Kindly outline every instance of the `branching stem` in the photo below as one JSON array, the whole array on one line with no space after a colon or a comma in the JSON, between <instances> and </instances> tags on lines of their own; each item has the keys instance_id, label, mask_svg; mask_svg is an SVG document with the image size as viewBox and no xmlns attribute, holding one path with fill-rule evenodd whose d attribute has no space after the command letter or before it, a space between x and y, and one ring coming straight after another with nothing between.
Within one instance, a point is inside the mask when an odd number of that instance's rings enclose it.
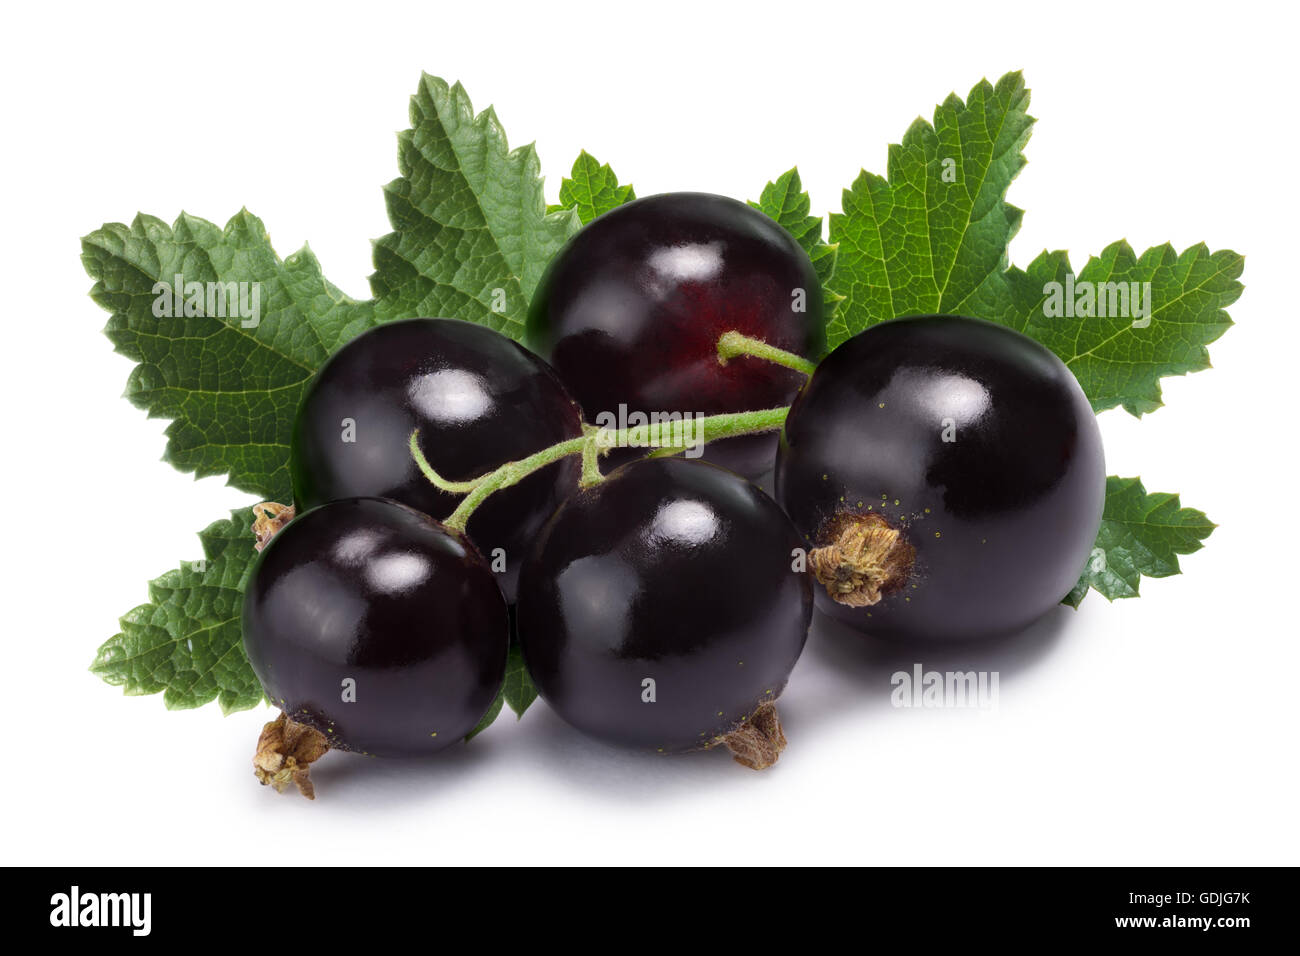
<instances>
[{"instance_id":1,"label":"branching stem","mask_svg":"<svg viewBox=\"0 0 1300 956\"><path fill-rule=\"evenodd\" d=\"M583 487L600 482L598 459L601 452L611 447L645 447L659 449L682 449L729 437L779 429L783 425L789 409L780 407L754 411L675 419L615 430L595 428L584 429L584 435L551 446L521 460L504 464L493 471L467 482L450 482L438 475L420 452L417 432L412 433L410 447L412 456L428 480L442 490L466 494L460 504L443 523L453 530L464 531L473 512L492 493L511 486L543 467L570 455L581 454L583 458Z\"/></svg>"}]
</instances>

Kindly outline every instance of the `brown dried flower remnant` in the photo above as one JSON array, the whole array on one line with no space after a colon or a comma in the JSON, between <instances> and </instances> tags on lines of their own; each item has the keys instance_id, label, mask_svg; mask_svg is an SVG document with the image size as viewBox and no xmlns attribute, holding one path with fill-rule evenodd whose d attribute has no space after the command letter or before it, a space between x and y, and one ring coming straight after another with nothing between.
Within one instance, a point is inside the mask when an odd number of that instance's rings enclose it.
<instances>
[{"instance_id":1,"label":"brown dried flower remnant","mask_svg":"<svg viewBox=\"0 0 1300 956\"><path fill-rule=\"evenodd\" d=\"M255 517L252 529L256 538L255 550L261 552L275 535L295 517L295 508L274 502L261 502L251 507Z\"/></svg>"},{"instance_id":2,"label":"brown dried flower remnant","mask_svg":"<svg viewBox=\"0 0 1300 956\"><path fill-rule=\"evenodd\" d=\"M309 766L329 750L327 738L312 727L291 720L282 712L277 719L266 724L261 732L253 762L256 776L263 785L271 785L281 794L291 785L295 785L307 799L314 799L314 787L309 775Z\"/></svg>"},{"instance_id":3,"label":"brown dried flower remnant","mask_svg":"<svg viewBox=\"0 0 1300 956\"><path fill-rule=\"evenodd\" d=\"M810 570L832 599L850 607L866 607L878 603L882 597L904 587L915 563L915 550L903 534L882 515L842 513L835 516L824 528L820 538L830 543L809 552L808 561Z\"/></svg>"}]
</instances>

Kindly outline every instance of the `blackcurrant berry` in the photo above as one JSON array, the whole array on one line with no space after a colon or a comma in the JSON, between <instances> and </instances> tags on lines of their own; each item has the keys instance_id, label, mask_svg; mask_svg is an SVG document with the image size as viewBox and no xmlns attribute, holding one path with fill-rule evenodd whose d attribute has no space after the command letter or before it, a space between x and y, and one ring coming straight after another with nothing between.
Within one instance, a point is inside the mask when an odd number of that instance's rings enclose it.
<instances>
[{"instance_id":1,"label":"blackcurrant berry","mask_svg":"<svg viewBox=\"0 0 1300 956\"><path fill-rule=\"evenodd\" d=\"M795 371L747 357L719 365L716 345L721 334L734 330L804 356L819 356L826 342L821 287L809 258L785 230L761 212L729 198L699 193L671 193L633 201L598 218L574 236L550 264L531 303L526 334L529 346L548 358L594 425L618 418L621 405L631 414L713 414L788 405L803 380ZM728 439L708 445L703 456L753 477L771 470L776 438L762 435Z\"/></svg>"},{"instance_id":2,"label":"blackcurrant berry","mask_svg":"<svg viewBox=\"0 0 1300 956\"><path fill-rule=\"evenodd\" d=\"M460 740L476 726L503 683L509 639L507 606L494 575L473 546L423 513L385 499L357 498L334 501L302 514L278 532L258 558L245 593L242 613L244 650L267 696L291 720L319 732L332 748L379 755L412 756L431 754Z\"/></svg>"},{"instance_id":3,"label":"blackcurrant berry","mask_svg":"<svg viewBox=\"0 0 1300 956\"><path fill-rule=\"evenodd\" d=\"M1095 416L1075 377L1051 351L1024 335L993 323L951 316L927 316L885 321L845 342L823 361L793 404L781 437L775 477L778 498L811 548L810 566L823 586L816 587L818 607L860 630L881 636L914 639L976 638L1022 628L1057 604L1076 582L1096 541L1104 501L1105 475L1102 444Z\"/></svg>"},{"instance_id":4,"label":"blackcurrant berry","mask_svg":"<svg viewBox=\"0 0 1300 956\"><path fill-rule=\"evenodd\" d=\"M743 478L712 464L675 458L641 460L615 469L605 480L568 498L545 527L521 572L517 622L525 663L540 692L561 717L579 729L618 744L668 753L728 744L741 762L760 768L771 763L784 742L771 702L780 694L803 647L813 608L810 577L795 568L800 538L774 501Z\"/></svg>"},{"instance_id":5,"label":"blackcurrant berry","mask_svg":"<svg viewBox=\"0 0 1300 956\"><path fill-rule=\"evenodd\" d=\"M511 340L485 327L457 320L428 318L389 322L369 330L340 348L317 373L300 404L292 436L291 466L295 503L300 512L339 498L375 496L395 499L439 519L448 516L460 498L437 489L418 471L407 445L412 431L418 428L420 449L436 471L448 480L465 481L581 433L581 413L547 364ZM547 467L497 495L477 510L466 532L501 576L504 593L513 596L519 564L537 530L576 482L578 465L570 458Z\"/></svg>"}]
</instances>

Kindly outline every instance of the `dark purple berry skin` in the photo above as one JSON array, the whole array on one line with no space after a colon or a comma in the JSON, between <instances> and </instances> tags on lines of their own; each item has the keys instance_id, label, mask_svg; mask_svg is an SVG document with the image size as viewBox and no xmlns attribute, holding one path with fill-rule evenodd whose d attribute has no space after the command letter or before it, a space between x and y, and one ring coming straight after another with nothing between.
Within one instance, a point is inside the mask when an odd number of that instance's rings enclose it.
<instances>
[{"instance_id":1,"label":"dark purple berry skin","mask_svg":"<svg viewBox=\"0 0 1300 956\"><path fill-rule=\"evenodd\" d=\"M549 366L526 349L488 328L457 320L421 318L385 323L362 334L335 353L317 373L300 404L292 438L291 469L296 506L302 511L341 497L389 497L441 520L449 515L461 498L437 490L418 470L407 447L411 431L420 429L420 447L430 464L444 478L463 482L581 433L581 413ZM496 548L504 551L503 591L512 599L520 563L539 527L575 485L579 466L572 458L546 467L510 488L491 496L474 514L467 528L469 537L498 570ZM345 419L355 423L351 441L345 441Z\"/></svg>"},{"instance_id":2,"label":"dark purple berry skin","mask_svg":"<svg viewBox=\"0 0 1300 956\"><path fill-rule=\"evenodd\" d=\"M616 745L674 753L710 746L781 692L803 647L813 607L810 576L793 570L792 550L801 546L798 535L773 500L738 475L704 462L667 458L634 462L616 469L600 484L572 495L549 521L521 573L517 622L525 663L542 696L571 725ZM644 702L645 679L654 680L655 703Z\"/></svg>"},{"instance_id":3,"label":"dark purple berry skin","mask_svg":"<svg viewBox=\"0 0 1300 956\"><path fill-rule=\"evenodd\" d=\"M871 607L851 607L832 601L820 584L815 588L819 608L865 633L906 640L955 640L986 637L1022 628L1054 607L1077 582L1096 540L1104 502L1105 470L1101 438L1094 413L1074 376L1052 352L1026 336L994 323L951 316L929 316L883 321L841 345L822 362L793 405L781 437L775 476L777 497L811 547L824 545L826 524L836 512L884 515L916 549L916 564L906 584Z\"/></svg>"},{"instance_id":4,"label":"dark purple berry skin","mask_svg":"<svg viewBox=\"0 0 1300 956\"><path fill-rule=\"evenodd\" d=\"M479 722L503 683L509 639L507 605L492 572L473 546L424 514L391 501L359 497L332 502L298 516L274 537L257 561L245 594L242 612L244 648L267 697L290 717L323 733L332 747L382 756L419 756L436 752L464 738ZM355 680L355 702L344 702L344 680Z\"/></svg>"},{"instance_id":5,"label":"dark purple berry skin","mask_svg":"<svg viewBox=\"0 0 1300 956\"><path fill-rule=\"evenodd\" d=\"M803 380L797 372L746 356L720 366L715 346L722 333L734 330L789 351L816 358L825 347L822 289L810 260L790 234L764 214L734 199L701 193L671 193L637 200L604 214L575 235L551 263L531 302L527 330L528 346L549 359L592 423L601 412L616 416L622 403L630 412L715 414L788 405ZM770 470L776 441L771 435L732 438L708 446L703 456L754 478ZM799 303L792 293L803 290Z\"/></svg>"}]
</instances>

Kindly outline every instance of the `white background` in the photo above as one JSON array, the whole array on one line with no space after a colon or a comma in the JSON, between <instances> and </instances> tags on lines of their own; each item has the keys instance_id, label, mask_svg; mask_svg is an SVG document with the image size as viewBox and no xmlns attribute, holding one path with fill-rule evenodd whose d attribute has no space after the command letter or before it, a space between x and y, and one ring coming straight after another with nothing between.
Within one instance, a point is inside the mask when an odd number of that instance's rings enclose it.
<instances>
[{"instance_id":1,"label":"white background","mask_svg":"<svg viewBox=\"0 0 1300 956\"><path fill-rule=\"evenodd\" d=\"M266 863L291 850L299 862L522 863L1298 863L1294 469L1296 458L1296 71L1293 27L1246 3L1078 6L967 4L647 4L385 4L359 4L10 5L3 61L3 347L4 638L2 850L6 863ZM1039 123L1008 199L1028 211L1011 255L1023 266L1044 246L1071 249L1076 267L1112 240L1232 248L1248 256L1236 326L1211 348L1215 369L1165 383L1166 407L1139 422L1116 410L1101 416L1111 471L1181 495L1221 525L1179 578L1142 582L1143 599L1062 610L1006 646L953 656L882 652L853 637L814 634L781 703L790 745L776 769L755 775L718 752L670 759L624 753L584 739L538 703L519 724L507 716L472 744L417 764L330 755L318 765L315 804L257 786L248 761L265 712L165 711L160 697L127 698L86 671L120 614L146 599L146 581L199 552L195 532L250 499L213 478L197 482L161 463L164 425L119 399L131 364L112 352L78 258L80 235L143 210L170 220L182 209L221 223L245 205L264 220L282 257L309 239L329 278L353 296L367 297L371 240L388 230L379 186L396 175L395 142L421 69L464 82L479 109L495 103L513 145L537 141L551 201L580 147L608 162L643 195L686 187L755 199L763 184L797 162L818 211L830 211L861 167L883 172L886 146L949 93L1023 67ZM888 675L915 662L1001 671L998 711L891 709Z\"/></svg>"}]
</instances>

